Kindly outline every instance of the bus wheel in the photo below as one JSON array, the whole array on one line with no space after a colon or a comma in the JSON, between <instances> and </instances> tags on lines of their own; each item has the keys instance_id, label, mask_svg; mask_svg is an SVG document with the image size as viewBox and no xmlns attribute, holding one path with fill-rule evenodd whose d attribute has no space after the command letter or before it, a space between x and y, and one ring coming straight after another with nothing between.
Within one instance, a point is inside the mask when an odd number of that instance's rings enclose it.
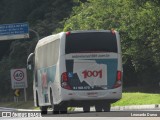
<instances>
[{"instance_id":1,"label":"bus wheel","mask_svg":"<svg viewBox=\"0 0 160 120\"><path fill-rule=\"evenodd\" d=\"M67 112L67 106L65 105L61 105L60 108L60 113L62 114L66 114Z\"/></svg>"},{"instance_id":2,"label":"bus wheel","mask_svg":"<svg viewBox=\"0 0 160 120\"><path fill-rule=\"evenodd\" d=\"M38 94L36 90L36 104L38 108L39 106Z\"/></svg>"},{"instance_id":3,"label":"bus wheel","mask_svg":"<svg viewBox=\"0 0 160 120\"><path fill-rule=\"evenodd\" d=\"M58 105L54 105L53 112L53 114L59 114L59 106Z\"/></svg>"},{"instance_id":4,"label":"bus wheel","mask_svg":"<svg viewBox=\"0 0 160 120\"><path fill-rule=\"evenodd\" d=\"M83 105L83 111L86 112L90 112L90 106L89 105L85 105L84 107Z\"/></svg>"},{"instance_id":5,"label":"bus wheel","mask_svg":"<svg viewBox=\"0 0 160 120\"><path fill-rule=\"evenodd\" d=\"M41 110L41 114L47 114L47 111L48 107L46 106L41 106L40 109Z\"/></svg>"},{"instance_id":6,"label":"bus wheel","mask_svg":"<svg viewBox=\"0 0 160 120\"><path fill-rule=\"evenodd\" d=\"M100 104L96 104L95 107L96 112L102 112L102 105Z\"/></svg>"},{"instance_id":7,"label":"bus wheel","mask_svg":"<svg viewBox=\"0 0 160 120\"><path fill-rule=\"evenodd\" d=\"M59 106L58 105L54 105L53 100L52 90L51 92L50 90L50 98L51 106L53 110L53 112L51 113L55 114L59 114Z\"/></svg>"},{"instance_id":8,"label":"bus wheel","mask_svg":"<svg viewBox=\"0 0 160 120\"><path fill-rule=\"evenodd\" d=\"M104 112L110 112L111 104L109 103L110 104L105 104L103 107Z\"/></svg>"}]
</instances>

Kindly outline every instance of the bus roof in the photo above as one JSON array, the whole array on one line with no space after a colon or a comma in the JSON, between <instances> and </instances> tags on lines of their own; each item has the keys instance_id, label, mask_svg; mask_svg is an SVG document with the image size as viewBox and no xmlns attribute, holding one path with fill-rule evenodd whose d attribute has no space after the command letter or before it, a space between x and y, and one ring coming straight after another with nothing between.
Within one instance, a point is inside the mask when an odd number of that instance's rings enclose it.
<instances>
[{"instance_id":1,"label":"bus roof","mask_svg":"<svg viewBox=\"0 0 160 120\"><path fill-rule=\"evenodd\" d=\"M67 32L76 33L80 33L93 32L109 32L113 31L118 32L115 30L77 30L73 31L69 31Z\"/></svg>"},{"instance_id":2,"label":"bus roof","mask_svg":"<svg viewBox=\"0 0 160 120\"><path fill-rule=\"evenodd\" d=\"M45 37L39 40L36 47L37 48L51 42L56 40L61 37L61 35L65 32L61 32L61 33L56 34Z\"/></svg>"},{"instance_id":3,"label":"bus roof","mask_svg":"<svg viewBox=\"0 0 160 120\"><path fill-rule=\"evenodd\" d=\"M43 38L38 41L36 48L37 48L51 42L56 40L61 37L64 33L67 33L65 32L59 32L61 33L54 34ZM115 30L76 30L74 31L69 31L67 32L74 33L81 33L94 32L110 32L114 31L116 33L118 32Z\"/></svg>"}]
</instances>

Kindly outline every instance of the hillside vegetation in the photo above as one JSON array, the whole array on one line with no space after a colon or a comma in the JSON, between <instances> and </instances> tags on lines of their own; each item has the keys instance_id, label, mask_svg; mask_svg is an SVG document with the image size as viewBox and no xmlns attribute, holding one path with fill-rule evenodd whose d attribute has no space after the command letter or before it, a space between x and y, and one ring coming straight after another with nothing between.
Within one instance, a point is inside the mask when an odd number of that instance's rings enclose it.
<instances>
[{"instance_id":1,"label":"hillside vegetation","mask_svg":"<svg viewBox=\"0 0 160 120\"><path fill-rule=\"evenodd\" d=\"M22 0L24 1L16 0L0 0L0 5L1 9L0 14L0 24L14 23L21 22L28 22L31 28L37 31L41 38L48 35L62 31L81 30L89 30L94 29L98 30L103 29L114 29L120 32L121 37L122 49L123 62L124 78L123 82L125 88L130 87L143 87L147 88L146 92L154 91L154 89L159 89L158 83L160 82L160 41L159 43L160 37L160 4L159 0L66 0ZM33 33L30 33L30 39L22 40L17 40L13 41L6 51L5 54L1 55L0 66L0 96L8 96L13 94L11 89L10 74L10 69L15 68L26 67L26 60L29 53L34 51L35 46L37 42L36 37ZM29 89L28 87L29 96L32 98L32 76L29 71L28 76ZM5 97L9 100L10 97Z\"/></svg>"}]
</instances>

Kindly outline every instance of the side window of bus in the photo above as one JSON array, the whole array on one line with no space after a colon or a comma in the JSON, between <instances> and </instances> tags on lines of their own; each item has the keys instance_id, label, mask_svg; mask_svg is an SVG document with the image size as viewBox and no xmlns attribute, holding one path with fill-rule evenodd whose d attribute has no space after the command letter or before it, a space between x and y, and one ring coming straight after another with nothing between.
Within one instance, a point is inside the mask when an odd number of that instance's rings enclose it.
<instances>
[{"instance_id":1,"label":"side window of bus","mask_svg":"<svg viewBox=\"0 0 160 120\"><path fill-rule=\"evenodd\" d=\"M52 42L47 45L47 54L46 52L47 56L46 55L48 65L46 66L51 66L56 64L58 60L59 52L59 39L57 40Z\"/></svg>"},{"instance_id":2,"label":"side window of bus","mask_svg":"<svg viewBox=\"0 0 160 120\"><path fill-rule=\"evenodd\" d=\"M58 40L51 42L42 46L38 48L37 53L37 58L38 68L49 67L55 65L57 63L59 54L59 40Z\"/></svg>"},{"instance_id":3,"label":"side window of bus","mask_svg":"<svg viewBox=\"0 0 160 120\"><path fill-rule=\"evenodd\" d=\"M56 42L55 45L55 50L54 48L55 56L55 65L57 63L59 54L59 47L60 39L59 39L54 42Z\"/></svg>"}]
</instances>

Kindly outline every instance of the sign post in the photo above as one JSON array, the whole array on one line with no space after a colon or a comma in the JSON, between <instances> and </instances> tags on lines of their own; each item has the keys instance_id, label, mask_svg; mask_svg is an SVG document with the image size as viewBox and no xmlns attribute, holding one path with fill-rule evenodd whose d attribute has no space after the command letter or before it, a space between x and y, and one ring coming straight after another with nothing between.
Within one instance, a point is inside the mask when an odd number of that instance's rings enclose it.
<instances>
[{"instance_id":1,"label":"sign post","mask_svg":"<svg viewBox=\"0 0 160 120\"><path fill-rule=\"evenodd\" d=\"M5 40L18 39L25 38L29 38L29 27L28 23L15 23L11 24L4 24L0 25L0 40Z\"/></svg>"},{"instance_id":2,"label":"sign post","mask_svg":"<svg viewBox=\"0 0 160 120\"><path fill-rule=\"evenodd\" d=\"M24 68L20 68L22 69L11 69L11 77L12 89L17 89L24 88L24 95L25 103L27 101L26 92L26 88L28 87L27 82L27 76L26 69Z\"/></svg>"}]
</instances>

